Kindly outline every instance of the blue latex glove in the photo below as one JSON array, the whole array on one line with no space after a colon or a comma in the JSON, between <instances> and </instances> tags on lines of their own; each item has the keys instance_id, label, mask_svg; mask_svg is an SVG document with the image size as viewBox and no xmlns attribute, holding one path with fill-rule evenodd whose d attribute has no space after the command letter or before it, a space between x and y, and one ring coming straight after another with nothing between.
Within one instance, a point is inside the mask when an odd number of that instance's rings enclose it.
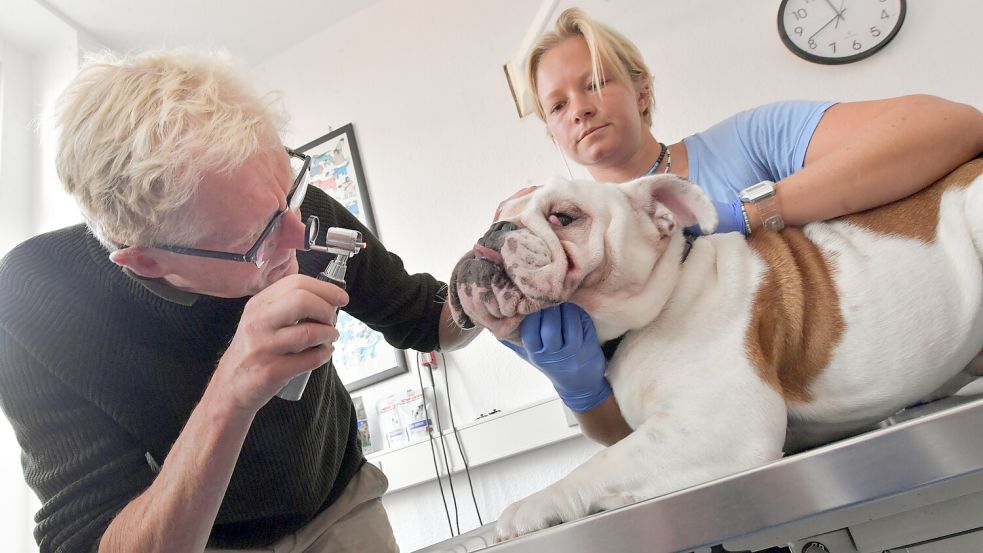
<instances>
[{"instance_id":1,"label":"blue latex glove","mask_svg":"<svg viewBox=\"0 0 983 553\"><path fill-rule=\"evenodd\" d=\"M521 357L535 366L550 379L559 395L566 405L578 413L590 410L602 403L613 392L605 376L606 362L597 337L595 328L589 315L577 305L570 303L563 303L526 316L520 324L520 335L523 347L506 342L502 342Z\"/></svg>"},{"instance_id":2,"label":"blue latex glove","mask_svg":"<svg viewBox=\"0 0 983 553\"><path fill-rule=\"evenodd\" d=\"M742 206L740 200L728 203L712 201L718 216L718 225L714 233L722 233L738 231L742 233L745 237L749 236L749 230L745 222Z\"/></svg>"},{"instance_id":3,"label":"blue latex glove","mask_svg":"<svg viewBox=\"0 0 983 553\"><path fill-rule=\"evenodd\" d=\"M739 200L730 203L714 201L711 201L718 215L718 225L713 233L741 232L745 237L749 236L749 232L745 223L742 206ZM698 224L687 228L686 231L691 234L699 235L703 234Z\"/></svg>"}]
</instances>

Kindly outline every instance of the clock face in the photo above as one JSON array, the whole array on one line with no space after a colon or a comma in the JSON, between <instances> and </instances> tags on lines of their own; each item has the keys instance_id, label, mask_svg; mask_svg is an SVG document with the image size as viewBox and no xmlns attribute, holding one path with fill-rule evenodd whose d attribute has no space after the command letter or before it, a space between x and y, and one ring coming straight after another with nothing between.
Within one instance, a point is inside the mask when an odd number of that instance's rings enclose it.
<instances>
[{"instance_id":1,"label":"clock face","mask_svg":"<svg viewBox=\"0 0 983 553\"><path fill-rule=\"evenodd\" d=\"M783 0L779 8L778 19L779 34L787 47L798 56L813 62L827 64L841 64L856 61L869 56L887 44L896 34L904 21L906 10L906 0Z\"/></svg>"}]
</instances>

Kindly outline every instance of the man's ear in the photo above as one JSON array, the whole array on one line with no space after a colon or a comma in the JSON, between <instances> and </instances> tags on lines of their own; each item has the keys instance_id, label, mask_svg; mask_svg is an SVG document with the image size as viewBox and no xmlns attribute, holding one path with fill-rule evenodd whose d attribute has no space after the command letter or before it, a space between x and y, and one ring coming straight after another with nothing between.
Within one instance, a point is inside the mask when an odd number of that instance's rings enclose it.
<instances>
[{"instance_id":1,"label":"man's ear","mask_svg":"<svg viewBox=\"0 0 983 553\"><path fill-rule=\"evenodd\" d=\"M139 246L129 246L110 253L110 260L118 265L129 269L134 273L142 277L149 278L160 278L168 273L161 262L161 257L164 252L150 248Z\"/></svg>"},{"instance_id":2,"label":"man's ear","mask_svg":"<svg viewBox=\"0 0 983 553\"><path fill-rule=\"evenodd\" d=\"M685 227L698 225L703 233L712 233L718 223L717 213L706 193L700 188L686 179L670 174L660 174L640 178L623 184L630 189L630 194L637 208L652 217L661 231L666 234L674 228L674 222Z\"/></svg>"}]
</instances>

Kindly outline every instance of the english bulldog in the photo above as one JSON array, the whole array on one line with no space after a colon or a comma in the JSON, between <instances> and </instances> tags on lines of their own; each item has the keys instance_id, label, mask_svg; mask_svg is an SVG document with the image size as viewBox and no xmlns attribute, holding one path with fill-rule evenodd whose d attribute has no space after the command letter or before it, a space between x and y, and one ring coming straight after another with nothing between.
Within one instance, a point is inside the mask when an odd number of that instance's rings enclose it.
<instances>
[{"instance_id":1,"label":"english bulldog","mask_svg":"<svg viewBox=\"0 0 983 553\"><path fill-rule=\"evenodd\" d=\"M594 456L557 483L509 506L497 522L497 537L505 539L759 466L794 451L858 431L944 388L981 352L983 338L983 159L973 160L916 195L878 209L778 232L755 232L747 241L739 232L690 238L682 230L697 224L706 232L716 226L716 213L700 187L673 175L645 177L623 184L559 180L502 204L498 220L453 269L449 300L459 326L483 325L499 338L519 344L518 325L525 315L561 302L575 302L591 315L601 342L622 338L607 367L607 377L632 434Z\"/></svg>"}]
</instances>

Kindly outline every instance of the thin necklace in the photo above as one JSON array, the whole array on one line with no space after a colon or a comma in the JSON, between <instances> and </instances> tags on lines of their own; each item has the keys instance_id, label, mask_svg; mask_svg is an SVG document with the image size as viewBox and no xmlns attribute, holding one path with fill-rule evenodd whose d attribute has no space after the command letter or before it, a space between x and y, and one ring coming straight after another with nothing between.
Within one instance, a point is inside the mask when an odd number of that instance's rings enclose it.
<instances>
[{"instance_id":1,"label":"thin necklace","mask_svg":"<svg viewBox=\"0 0 983 553\"><path fill-rule=\"evenodd\" d=\"M655 174L663 160L665 158L667 163L663 173L668 173L671 163L671 152L668 146L660 142L659 144L661 148L659 156L656 161L648 171L642 176L647 176Z\"/></svg>"}]
</instances>

